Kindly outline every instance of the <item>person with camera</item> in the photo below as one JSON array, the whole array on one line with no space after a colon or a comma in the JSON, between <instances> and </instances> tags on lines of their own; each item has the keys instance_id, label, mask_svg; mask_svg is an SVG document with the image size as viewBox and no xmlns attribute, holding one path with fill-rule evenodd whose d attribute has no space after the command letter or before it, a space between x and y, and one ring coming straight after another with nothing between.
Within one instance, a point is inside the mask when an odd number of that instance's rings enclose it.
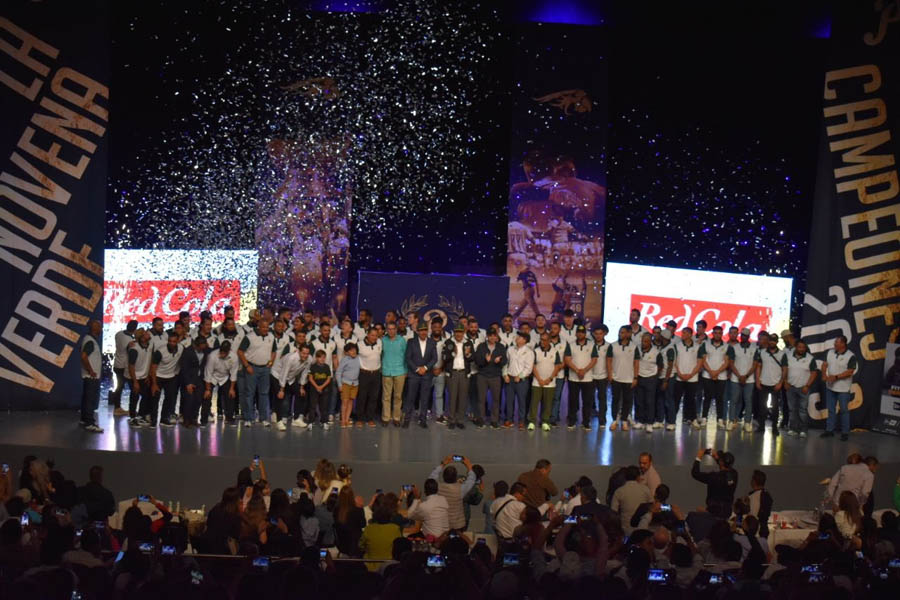
<instances>
[{"instance_id":1,"label":"person with camera","mask_svg":"<svg viewBox=\"0 0 900 600\"><path fill-rule=\"evenodd\" d=\"M734 496L738 480L738 472L733 468L734 456L729 452L722 452L710 448L703 450L699 450L692 467L691 474L693 478L707 486L707 495L706 500L707 506L712 498L720 500L730 507L733 503ZM709 455L716 462L718 469L712 472L704 472L700 471L701 462L705 455Z\"/></svg>"},{"instance_id":2,"label":"person with camera","mask_svg":"<svg viewBox=\"0 0 900 600\"><path fill-rule=\"evenodd\" d=\"M463 504L463 499L476 483L476 476L472 464L467 457L458 455L449 455L430 473L429 478L438 482L438 494L446 499L448 506L449 528L460 530L465 528L465 514ZM468 472L463 482L459 482L458 471L452 463L461 462Z\"/></svg>"},{"instance_id":3,"label":"person with camera","mask_svg":"<svg viewBox=\"0 0 900 600\"><path fill-rule=\"evenodd\" d=\"M408 509L407 518L414 521L422 522L421 532L430 540L437 539L450 530L449 523L449 506L446 498L438 494L438 481L430 478L425 481L424 486L425 499L421 500L421 494L415 485L410 491L404 490L401 494L401 501L409 494L413 499Z\"/></svg>"}]
</instances>

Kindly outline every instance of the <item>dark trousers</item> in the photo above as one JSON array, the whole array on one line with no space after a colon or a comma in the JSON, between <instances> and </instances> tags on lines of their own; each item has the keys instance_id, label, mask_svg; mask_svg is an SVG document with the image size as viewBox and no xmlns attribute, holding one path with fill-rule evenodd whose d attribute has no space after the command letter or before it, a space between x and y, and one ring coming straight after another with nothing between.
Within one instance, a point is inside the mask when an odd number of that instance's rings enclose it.
<instances>
[{"instance_id":1,"label":"dark trousers","mask_svg":"<svg viewBox=\"0 0 900 600\"><path fill-rule=\"evenodd\" d=\"M310 385L307 392L307 396L309 400L309 410L307 422L311 424L315 422L317 412L322 424L328 423L328 406L330 399L330 387L326 387L323 391L320 392Z\"/></svg>"},{"instance_id":2,"label":"dark trousers","mask_svg":"<svg viewBox=\"0 0 900 600\"><path fill-rule=\"evenodd\" d=\"M116 385L115 389L110 389L108 393L107 401L109 405L115 408L121 408L121 398L126 382L131 390L130 379L127 377L125 369L113 369L115 375ZM130 410L133 411L137 398L135 397L130 399ZM132 391L132 396L135 396Z\"/></svg>"},{"instance_id":3,"label":"dark trousers","mask_svg":"<svg viewBox=\"0 0 900 600\"><path fill-rule=\"evenodd\" d=\"M682 417L683 421L692 421L697 418L696 397L698 382L685 382L676 377L674 379L674 407L673 418L677 413L679 404L683 404L683 410Z\"/></svg>"},{"instance_id":4,"label":"dark trousers","mask_svg":"<svg viewBox=\"0 0 900 600\"><path fill-rule=\"evenodd\" d=\"M211 399L204 399L205 386L202 381L194 384L193 392L189 392L187 386L183 386L181 390L181 410L185 423L198 423L198 412L199 414L199 422L206 424L208 421L211 410Z\"/></svg>"},{"instance_id":5,"label":"dark trousers","mask_svg":"<svg viewBox=\"0 0 900 600\"><path fill-rule=\"evenodd\" d=\"M86 425L95 424L94 411L99 407L100 389L100 380L88 377L81 378L83 383L82 389L81 406L81 421Z\"/></svg>"},{"instance_id":6,"label":"dark trousers","mask_svg":"<svg viewBox=\"0 0 900 600\"><path fill-rule=\"evenodd\" d=\"M175 416L175 409L179 388L178 381L178 377L170 378L157 378L157 384L163 397L161 417L163 422L167 421ZM159 394L157 394L156 402L158 405Z\"/></svg>"},{"instance_id":7,"label":"dark trousers","mask_svg":"<svg viewBox=\"0 0 900 600\"><path fill-rule=\"evenodd\" d=\"M582 423L584 427L589 427L591 422L592 413L594 381L580 382L573 381L569 380L569 386L567 424L573 427L577 422L577 414L579 406L579 401L581 402L582 418Z\"/></svg>"},{"instance_id":8,"label":"dark trousers","mask_svg":"<svg viewBox=\"0 0 900 600\"><path fill-rule=\"evenodd\" d=\"M781 391L775 391L774 386L762 385L759 391L759 405L756 413L759 428L764 429L767 418L771 418L773 431L778 431L778 425L779 411L781 403ZM771 408L767 405L771 403Z\"/></svg>"},{"instance_id":9,"label":"dark trousers","mask_svg":"<svg viewBox=\"0 0 900 600\"><path fill-rule=\"evenodd\" d=\"M300 418L309 412L309 391L310 387L307 383L302 385L298 382L296 382L287 388L291 394L291 400L292 404L288 404L287 414L290 414L292 405L293 417L295 420Z\"/></svg>"},{"instance_id":10,"label":"dark trousers","mask_svg":"<svg viewBox=\"0 0 900 600\"><path fill-rule=\"evenodd\" d=\"M424 375L419 375L412 371L407 374L406 382L407 386L403 404L404 419L408 421L413 417L417 406L419 411L418 420L425 421L429 405L430 395L432 384L432 376L428 372Z\"/></svg>"},{"instance_id":11,"label":"dark trousers","mask_svg":"<svg viewBox=\"0 0 900 600\"><path fill-rule=\"evenodd\" d=\"M648 377L640 377L638 381L638 385L635 389L636 395L635 419L638 424L650 425L654 422L655 414L655 404L656 390L658 383L658 376L650 376Z\"/></svg>"},{"instance_id":12,"label":"dark trousers","mask_svg":"<svg viewBox=\"0 0 900 600\"><path fill-rule=\"evenodd\" d=\"M606 417L608 406L607 393L609 380L605 379L597 379L593 382L596 395L597 404L596 413L598 417L598 425L602 426L606 424Z\"/></svg>"},{"instance_id":13,"label":"dark trousers","mask_svg":"<svg viewBox=\"0 0 900 600\"><path fill-rule=\"evenodd\" d=\"M707 418L713 401L715 402L716 414L717 419L723 420L727 419L724 407L724 397L726 380L721 380L703 379L704 399L702 417Z\"/></svg>"},{"instance_id":14,"label":"dark trousers","mask_svg":"<svg viewBox=\"0 0 900 600\"><path fill-rule=\"evenodd\" d=\"M368 371L360 369L359 386L357 400L357 417L359 421L372 422L376 420L377 412L379 405L379 394L382 386L381 375L381 371Z\"/></svg>"},{"instance_id":15,"label":"dark trousers","mask_svg":"<svg viewBox=\"0 0 900 600\"><path fill-rule=\"evenodd\" d=\"M232 382L229 380L218 386L217 391L218 404L227 421L233 421L235 417L235 409L237 402L237 390L235 390L235 398L228 397Z\"/></svg>"},{"instance_id":16,"label":"dark trousers","mask_svg":"<svg viewBox=\"0 0 900 600\"><path fill-rule=\"evenodd\" d=\"M129 418L149 416L150 412L150 405L153 401L153 396L151 392L149 378L137 380L139 391L134 393L134 386L131 387L132 391L133 399L130 399L129 412Z\"/></svg>"},{"instance_id":17,"label":"dark trousers","mask_svg":"<svg viewBox=\"0 0 900 600\"><path fill-rule=\"evenodd\" d=\"M498 376L496 377L487 377L479 373L476 377L477 383L478 398L475 416L478 421L483 422L485 418L485 412L488 390L490 390L492 401L492 406L491 417L494 424L498 423L501 398L502 378Z\"/></svg>"},{"instance_id":18,"label":"dark trousers","mask_svg":"<svg viewBox=\"0 0 900 600\"><path fill-rule=\"evenodd\" d=\"M633 390L631 382L627 383L612 381L612 421L620 420L625 421L630 417L632 411L633 397Z\"/></svg>"},{"instance_id":19,"label":"dark trousers","mask_svg":"<svg viewBox=\"0 0 900 600\"><path fill-rule=\"evenodd\" d=\"M464 423L467 402L467 398L469 386L469 377L467 377L465 370L453 370L449 372L448 380L449 388L449 410L447 414L447 419L449 423L460 424Z\"/></svg>"}]
</instances>

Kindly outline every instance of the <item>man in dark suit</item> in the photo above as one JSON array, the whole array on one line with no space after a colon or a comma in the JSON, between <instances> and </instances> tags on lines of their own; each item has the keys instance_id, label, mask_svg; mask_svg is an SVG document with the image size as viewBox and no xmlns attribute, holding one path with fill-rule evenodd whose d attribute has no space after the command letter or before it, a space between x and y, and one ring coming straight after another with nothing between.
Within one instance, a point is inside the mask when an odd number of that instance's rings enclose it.
<instances>
[{"instance_id":1,"label":"man in dark suit","mask_svg":"<svg viewBox=\"0 0 900 600\"><path fill-rule=\"evenodd\" d=\"M204 399L205 386L204 375L207 341L204 336L197 336L193 341L191 348L184 351L180 359L180 374L182 389L182 413L184 417L183 425L188 428L197 426L205 428L209 419L211 399ZM202 404L199 425L198 422L198 412Z\"/></svg>"},{"instance_id":2,"label":"man in dark suit","mask_svg":"<svg viewBox=\"0 0 900 600\"><path fill-rule=\"evenodd\" d=\"M437 360L437 348L434 339L428 336L428 324L422 319L417 326L416 337L408 342L406 346L405 359L408 371L407 378L407 391L403 408L404 413L403 428L408 428L417 400L419 407L419 415L418 419L420 427L427 428L426 418L432 381L432 373Z\"/></svg>"}]
</instances>

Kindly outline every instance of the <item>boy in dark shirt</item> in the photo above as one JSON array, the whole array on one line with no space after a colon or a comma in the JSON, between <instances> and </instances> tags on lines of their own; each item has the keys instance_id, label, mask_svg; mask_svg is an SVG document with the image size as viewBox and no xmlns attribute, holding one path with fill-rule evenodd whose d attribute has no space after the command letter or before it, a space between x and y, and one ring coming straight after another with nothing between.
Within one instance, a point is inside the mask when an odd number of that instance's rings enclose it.
<instances>
[{"instance_id":1,"label":"boy in dark shirt","mask_svg":"<svg viewBox=\"0 0 900 600\"><path fill-rule=\"evenodd\" d=\"M312 429L318 407L319 418L325 430L330 428L328 421L328 410L329 394L325 392L329 388L332 378L331 369L325 360L325 351L317 350L315 354L315 363L311 365L308 376L309 384L308 394L309 398L310 413L308 417L308 428Z\"/></svg>"}]
</instances>

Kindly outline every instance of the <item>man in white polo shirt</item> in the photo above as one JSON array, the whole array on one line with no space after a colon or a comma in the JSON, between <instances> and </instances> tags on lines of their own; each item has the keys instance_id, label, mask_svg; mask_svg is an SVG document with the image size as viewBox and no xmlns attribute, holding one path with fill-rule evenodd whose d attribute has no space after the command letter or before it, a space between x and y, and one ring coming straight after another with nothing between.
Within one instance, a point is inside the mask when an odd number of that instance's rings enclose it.
<instances>
[{"instance_id":1,"label":"man in white polo shirt","mask_svg":"<svg viewBox=\"0 0 900 600\"><path fill-rule=\"evenodd\" d=\"M607 393L609 387L607 365L607 357L610 345L605 339L609 329L605 324L600 324L593 329L592 334L594 343L597 350L598 359L592 370L593 386L593 392L596 397L595 409L598 419L598 429L605 429L608 404L607 399Z\"/></svg>"},{"instance_id":2,"label":"man in white polo shirt","mask_svg":"<svg viewBox=\"0 0 900 600\"><path fill-rule=\"evenodd\" d=\"M732 374L732 379L727 385L733 389L730 395L731 403L729 410L729 430L733 429L738 423L738 416L742 407L744 412L744 429L747 433L753 430L752 422L753 414L753 400L756 368L759 361L759 352L757 346L750 342L751 329L745 327L740 332L739 343L729 345L726 353L729 360L729 368Z\"/></svg>"},{"instance_id":3,"label":"man in white polo shirt","mask_svg":"<svg viewBox=\"0 0 900 600\"><path fill-rule=\"evenodd\" d=\"M275 345L274 336L269 331L269 323L264 320L258 320L257 328L248 330L241 341L238 352L238 357L246 373L246 395L241 398L243 405L242 410L245 428L252 426L254 411L252 401L258 389L259 393L259 419L265 427L270 427L269 414L269 405L270 371L275 359Z\"/></svg>"},{"instance_id":4,"label":"man in white polo shirt","mask_svg":"<svg viewBox=\"0 0 900 600\"><path fill-rule=\"evenodd\" d=\"M514 339L513 346L507 349L507 362L502 371L503 380L507 385L505 416L501 415L504 421L504 428L517 427L522 430L526 427L527 413L526 401L530 384L530 378L533 372L535 355L533 350L529 345L530 338L527 333L520 330Z\"/></svg>"},{"instance_id":5,"label":"man in white polo shirt","mask_svg":"<svg viewBox=\"0 0 900 600\"><path fill-rule=\"evenodd\" d=\"M655 402L656 390L659 380L659 376L663 369L663 356L658 347L653 344L652 336L648 331L642 334L638 351L639 359L638 384L635 390L636 399L635 406L635 426L637 430L643 429L648 433L652 433L655 413Z\"/></svg>"},{"instance_id":6,"label":"man in white polo shirt","mask_svg":"<svg viewBox=\"0 0 900 600\"><path fill-rule=\"evenodd\" d=\"M156 412L159 399L162 392L163 401L159 424L164 427L172 427L176 424L175 411L176 400L179 389L180 359L184 349L179 340L178 335L173 331L168 334L168 344L154 350L151 358L150 375L150 383L153 396L149 413L150 421L155 423L157 418Z\"/></svg>"},{"instance_id":7,"label":"man in white polo shirt","mask_svg":"<svg viewBox=\"0 0 900 600\"><path fill-rule=\"evenodd\" d=\"M592 385L592 370L598 358L595 344L587 339L586 326L578 325L576 329L576 339L574 343L568 344L565 353L565 363L569 370L569 392L567 421L569 431L574 430L577 422L577 413L580 399L582 414L582 424L585 431L591 431L591 416L593 400Z\"/></svg>"},{"instance_id":8,"label":"man in white polo shirt","mask_svg":"<svg viewBox=\"0 0 900 600\"><path fill-rule=\"evenodd\" d=\"M103 433L103 429L96 424L94 413L99 404L101 365L101 351L99 341L102 330L102 324L96 320L91 320L88 325L89 330L82 340L80 357L82 382L81 415L81 423L85 430L94 433Z\"/></svg>"},{"instance_id":9,"label":"man in white polo shirt","mask_svg":"<svg viewBox=\"0 0 900 600\"><path fill-rule=\"evenodd\" d=\"M612 422L610 426L610 431L616 431L621 418L623 431L628 431L633 399L633 390L637 386L640 358L637 345L631 341L632 325L625 325L620 327L617 342L610 345L607 351L607 379L612 388Z\"/></svg>"},{"instance_id":10,"label":"man in white polo shirt","mask_svg":"<svg viewBox=\"0 0 900 600\"><path fill-rule=\"evenodd\" d=\"M692 425L695 429L699 429L701 425L697 417L697 410L696 397L699 374L702 364L698 357L699 345L693 340L693 330L689 327L682 328L681 343L675 346L675 368L674 395L675 411L677 412L679 403L683 406L682 417L684 425Z\"/></svg>"},{"instance_id":11,"label":"man in white polo shirt","mask_svg":"<svg viewBox=\"0 0 900 600\"><path fill-rule=\"evenodd\" d=\"M677 412L677 408L674 403L674 379L675 347L672 341L672 332L668 327L661 330L658 340L658 346L664 362L664 366L659 375L659 382L656 395L656 419L654 423L654 428L661 428L665 422L666 431L674 431Z\"/></svg>"},{"instance_id":12,"label":"man in white polo shirt","mask_svg":"<svg viewBox=\"0 0 900 600\"><path fill-rule=\"evenodd\" d=\"M556 427L559 422L559 418L561 401L566 382L566 374L567 370L565 366L557 372L554 390L553 406L551 410L551 427ZM558 352L562 361L564 358L567 342L561 338L561 324L555 321L550 324L550 343Z\"/></svg>"},{"instance_id":13,"label":"man in white polo shirt","mask_svg":"<svg viewBox=\"0 0 900 600\"><path fill-rule=\"evenodd\" d=\"M705 340L700 345L698 356L702 361L702 383L704 390L704 401L701 421L701 426L706 424L707 419L711 404L715 401L717 423L718 429L725 429L727 416L724 406L724 394L726 383L728 367L728 361L727 354L728 346L722 339L723 328L717 324L713 329L712 337Z\"/></svg>"},{"instance_id":14,"label":"man in white polo shirt","mask_svg":"<svg viewBox=\"0 0 900 600\"><path fill-rule=\"evenodd\" d=\"M855 356L847 347L847 339L842 334L835 339L833 349L828 351L822 369L823 377L826 384L826 402L828 413L826 424L826 430L820 437L833 437L836 423L836 409L840 406L841 428L841 441L847 441L849 435L850 423L849 403L852 398L852 379L857 367L857 360Z\"/></svg>"},{"instance_id":15,"label":"man in white polo shirt","mask_svg":"<svg viewBox=\"0 0 900 600\"><path fill-rule=\"evenodd\" d=\"M541 409L541 430L550 431L550 422L553 405L554 390L557 383L556 377L563 367L562 358L556 347L550 343L550 334L546 332L541 335L540 343L534 351L535 355L532 382L532 399L529 411L529 420L528 431L534 430L537 422L537 414L539 404Z\"/></svg>"},{"instance_id":16,"label":"man in white polo shirt","mask_svg":"<svg viewBox=\"0 0 900 600\"><path fill-rule=\"evenodd\" d=\"M128 346L134 339L134 334L138 327L138 321L130 320L127 324L125 330L117 332L114 337L115 343L115 351L113 369L115 376L115 389L109 389L107 403L114 408L114 416L128 415L129 412L121 408L121 398L125 383L130 381L126 374L128 363ZM131 389L130 405L136 404L138 395Z\"/></svg>"},{"instance_id":17,"label":"man in white polo shirt","mask_svg":"<svg viewBox=\"0 0 900 600\"><path fill-rule=\"evenodd\" d=\"M760 357L757 369L757 379L756 386L760 396L760 401L757 431L764 431L767 415L771 418L773 436L779 436L778 423L779 408L781 403L781 390L788 371L787 359L784 352L777 348L777 340L773 338L767 338L767 348L759 350Z\"/></svg>"},{"instance_id":18,"label":"man in white polo shirt","mask_svg":"<svg viewBox=\"0 0 900 600\"><path fill-rule=\"evenodd\" d=\"M803 439L807 436L809 416L808 411L808 400L809 392L819 373L818 364L814 356L808 351L808 347L804 340L792 340L792 351L786 351L788 366L787 378L785 382L790 413L788 435L797 435Z\"/></svg>"}]
</instances>

